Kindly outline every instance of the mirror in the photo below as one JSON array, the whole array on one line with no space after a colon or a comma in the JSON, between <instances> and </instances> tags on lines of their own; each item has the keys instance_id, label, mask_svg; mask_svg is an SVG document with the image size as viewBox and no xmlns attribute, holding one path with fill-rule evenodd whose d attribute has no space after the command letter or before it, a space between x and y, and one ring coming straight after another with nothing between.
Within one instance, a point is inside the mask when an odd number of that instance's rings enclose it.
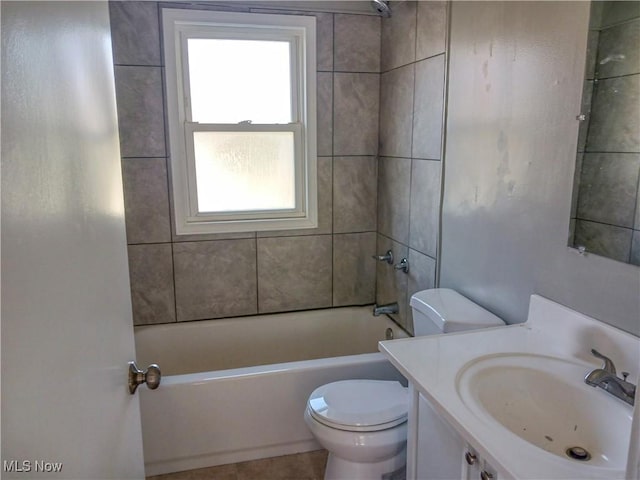
<instances>
[{"instance_id":1,"label":"mirror","mask_svg":"<svg viewBox=\"0 0 640 480\"><path fill-rule=\"evenodd\" d=\"M640 265L640 197L639 192L640 170L640 1L592 1L582 102L582 113L578 141L569 237L569 245L623 262Z\"/></svg>"}]
</instances>

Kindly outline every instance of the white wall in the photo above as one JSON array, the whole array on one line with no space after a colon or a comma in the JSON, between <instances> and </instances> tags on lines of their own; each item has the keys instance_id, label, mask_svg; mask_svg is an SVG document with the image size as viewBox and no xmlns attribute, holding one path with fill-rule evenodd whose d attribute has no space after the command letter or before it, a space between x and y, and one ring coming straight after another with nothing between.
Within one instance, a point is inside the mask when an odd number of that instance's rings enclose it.
<instances>
[{"instance_id":1,"label":"white wall","mask_svg":"<svg viewBox=\"0 0 640 480\"><path fill-rule=\"evenodd\" d=\"M582 256L567 247L573 174L578 128L576 116L580 111L580 98L585 59L589 2L453 2L451 20L449 86L442 235L441 286L455 288L512 323L525 321L530 294L537 293L634 334L640 334L640 271L638 267L592 255Z\"/></svg>"}]
</instances>

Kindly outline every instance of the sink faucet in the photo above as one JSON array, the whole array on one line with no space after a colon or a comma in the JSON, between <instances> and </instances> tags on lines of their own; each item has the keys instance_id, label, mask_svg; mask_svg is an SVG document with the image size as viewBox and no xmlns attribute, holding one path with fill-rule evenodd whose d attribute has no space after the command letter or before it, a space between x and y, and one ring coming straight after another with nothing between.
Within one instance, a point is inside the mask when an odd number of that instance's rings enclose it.
<instances>
[{"instance_id":1,"label":"sink faucet","mask_svg":"<svg viewBox=\"0 0 640 480\"><path fill-rule=\"evenodd\" d=\"M374 316L378 316L382 314L393 314L398 313L399 309L397 302L384 305L380 305L374 304L373 313Z\"/></svg>"},{"instance_id":2,"label":"sink faucet","mask_svg":"<svg viewBox=\"0 0 640 480\"><path fill-rule=\"evenodd\" d=\"M628 375L627 371L622 373L623 377L622 379L617 376L614 363L607 357L592 348L591 352L594 356L604 361L603 367L589 372L585 377L585 383L591 386L601 388L607 392L633 406L637 387L631 383L626 381Z\"/></svg>"}]
</instances>

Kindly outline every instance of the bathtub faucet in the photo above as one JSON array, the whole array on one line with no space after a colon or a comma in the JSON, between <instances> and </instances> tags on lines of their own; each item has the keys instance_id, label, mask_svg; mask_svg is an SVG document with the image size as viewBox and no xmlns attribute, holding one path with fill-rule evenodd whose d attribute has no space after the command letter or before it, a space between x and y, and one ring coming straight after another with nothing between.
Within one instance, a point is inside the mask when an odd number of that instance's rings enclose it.
<instances>
[{"instance_id":1,"label":"bathtub faucet","mask_svg":"<svg viewBox=\"0 0 640 480\"><path fill-rule=\"evenodd\" d=\"M382 314L391 314L398 313L399 309L397 302L384 305L380 305L374 304L373 311L373 316L378 316Z\"/></svg>"}]
</instances>

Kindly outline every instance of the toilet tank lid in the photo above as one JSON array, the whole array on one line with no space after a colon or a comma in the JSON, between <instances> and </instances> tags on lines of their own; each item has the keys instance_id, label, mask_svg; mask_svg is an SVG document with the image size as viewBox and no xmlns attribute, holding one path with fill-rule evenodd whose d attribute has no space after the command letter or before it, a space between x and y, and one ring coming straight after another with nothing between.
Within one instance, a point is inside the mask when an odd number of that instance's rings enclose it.
<instances>
[{"instance_id":1,"label":"toilet tank lid","mask_svg":"<svg viewBox=\"0 0 640 480\"><path fill-rule=\"evenodd\" d=\"M443 333L485 327L504 325L504 321L492 313L468 299L456 291L448 288L437 288L417 292L411 297L410 306L430 318Z\"/></svg>"}]
</instances>

